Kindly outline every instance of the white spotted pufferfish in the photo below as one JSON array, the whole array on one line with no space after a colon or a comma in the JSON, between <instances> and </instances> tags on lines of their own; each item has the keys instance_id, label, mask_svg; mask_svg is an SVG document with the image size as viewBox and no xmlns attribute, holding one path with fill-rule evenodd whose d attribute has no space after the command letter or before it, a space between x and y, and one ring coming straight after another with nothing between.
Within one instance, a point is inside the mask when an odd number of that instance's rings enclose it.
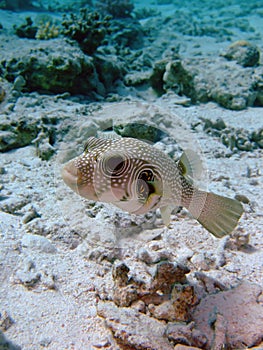
<instances>
[{"instance_id":1,"label":"white spotted pufferfish","mask_svg":"<svg viewBox=\"0 0 263 350\"><path fill-rule=\"evenodd\" d=\"M66 163L62 170L62 177L65 183L74 191L83 197L92 200L111 203L125 211L135 214L143 214L159 208L165 225L169 225L171 212L178 206L185 207L198 222L216 237L222 237L234 230L243 212L243 207L239 201L199 189L194 185L195 172L200 172L200 159L191 151L182 154L181 158L176 162L162 151L143 141L127 137L112 139L90 137L86 142L84 152L79 156Z\"/></svg>"}]
</instances>

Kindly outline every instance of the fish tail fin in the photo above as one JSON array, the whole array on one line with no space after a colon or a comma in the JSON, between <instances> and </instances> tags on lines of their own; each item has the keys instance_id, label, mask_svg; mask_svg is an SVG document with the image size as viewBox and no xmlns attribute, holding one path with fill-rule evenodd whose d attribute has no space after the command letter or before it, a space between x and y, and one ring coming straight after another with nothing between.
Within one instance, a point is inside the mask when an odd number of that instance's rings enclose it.
<instances>
[{"instance_id":1,"label":"fish tail fin","mask_svg":"<svg viewBox=\"0 0 263 350\"><path fill-rule=\"evenodd\" d=\"M236 226L244 210L242 205L239 201L208 192L197 190L195 190L190 204L188 208L189 212L196 218L198 222L216 237L220 238L232 232Z\"/></svg>"}]
</instances>

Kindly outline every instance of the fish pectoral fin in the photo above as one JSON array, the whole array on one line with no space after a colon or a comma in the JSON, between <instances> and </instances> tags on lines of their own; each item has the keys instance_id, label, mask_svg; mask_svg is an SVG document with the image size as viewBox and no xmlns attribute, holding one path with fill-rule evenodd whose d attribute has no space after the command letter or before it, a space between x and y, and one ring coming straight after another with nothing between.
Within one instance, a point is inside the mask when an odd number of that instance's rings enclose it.
<instances>
[{"instance_id":1,"label":"fish pectoral fin","mask_svg":"<svg viewBox=\"0 0 263 350\"><path fill-rule=\"evenodd\" d=\"M196 191L193 197L190 205L188 209L198 222L204 227L211 233L215 236L219 238L231 233L236 227L241 216L244 210L242 204L237 200L221 196L216 194L203 191Z\"/></svg>"},{"instance_id":2,"label":"fish pectoral fin","mask_svg":"<svg viewBox=\"0 0 263 350\"><path fill-rule=\"evenodd\" d=\"M198 154L196 153L192 150L189 149L184 151L180 158L178 163L179 167L181 170L184 177L187 178L192 184L194 179L199 180L200 180L202 174L204 170L203 167L202 161Z\"/></svg>"},{"instance_id":3,"label":"fish pectoral fin","mask_svg":"<svg viewBox=\"0 0 263 350\"><path fill-rule=\"evenodd\" d=\"M166 226L169 226L171 219L171 214L175 207L171 205L166 205L168 206L164 206L160 208L160 210L162 218L163 221Z\"/></svg>"}]
</instances>

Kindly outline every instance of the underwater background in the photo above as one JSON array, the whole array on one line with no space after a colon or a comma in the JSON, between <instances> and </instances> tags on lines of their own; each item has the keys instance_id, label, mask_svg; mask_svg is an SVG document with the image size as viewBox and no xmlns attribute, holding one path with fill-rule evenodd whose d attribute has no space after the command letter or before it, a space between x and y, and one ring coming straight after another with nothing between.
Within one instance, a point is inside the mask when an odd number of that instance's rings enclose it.
<instances>
[{"instance_id":1,"label":"underwater background","mask_svg":"<svg viewBox=\"0 0 263 350\"><path fill-rule=\"evenodd\" d=\"M0 349L61 349L65 350L114 349L176 350L191 349L263 349L263 216L262 180L263 158L263 0L216 0L158 0L141 1L121 0L53 0L0 0L0 288ZM70 190L62 181L61 170L64 163L82 153L87 139L92 136L110 135L114 132L122 137L132 137L145 140L177 160L185 149L195 150L204 164L200 187L242 201L245 212L233 233L217 240L197 223L185 209L179 208L173 212L170 227L164 226L159 211L140 215L129 214L108 204L85 200Z\"/></svg>"}]
</instances>

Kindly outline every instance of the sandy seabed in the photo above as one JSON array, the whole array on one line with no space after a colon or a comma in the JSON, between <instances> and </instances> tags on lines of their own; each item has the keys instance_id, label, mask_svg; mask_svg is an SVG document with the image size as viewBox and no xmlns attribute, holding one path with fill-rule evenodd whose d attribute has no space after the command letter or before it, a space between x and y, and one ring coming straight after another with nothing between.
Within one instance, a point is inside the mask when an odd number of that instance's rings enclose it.
<instances>
[{"instance_id":1,"label":"sandy seabed","mask_svg":"<svg viewBox=\"0 0 263 350\"><path fill-rule=\"evenodd\" d=\"M205 349L237 349L252 348L261 343L263 336L263 248L262 231L263 223L262 174L263 164L262 149L232 152L222 144L219 137L209 134L203 130L200 118L216 121L219 117L233 130L241 129L248 133L263 128L263 113L260 107L248 108L241 111L229 111L212 102L184 107L180 98L173 93L158 97L150 90L129 93L117 102L93 102L88 104L68 99L34 93L21 95L10 113L10 118L17 118L25 113L29 116L44 115L52 116L58 121L61 132L55 145L54 155L48 160L41 160L37 143L1 153L0 175L1 179L0 225L1 233L0 257L1 261L0 288L0 328L3 332L2 349L93 349L185 349L193 346ZM60 177L60 170L64 162L80 153L86 138L116 122L127 123L134 121L153 123L167 132L178 144L180 149L194 149L200 154L205 166L203 185L209 190L230 197L238 195L244 202L245 211L235 231L230 235L220 240L213 237L183 210L173 215L169 228L163 226L159 213L136 217L125 213L111 206L84 200L67 188ZM189 269L182 285L193 286L195 290L192 302L187 306L188 320L182 311L180 322L185 322L184 334L169 331L179 322L169 318L169 311L164 311L141 298L141 287L132 280L144 281L149 291L156 276L155 267L165 261L181 264ZM121 262L128 266L130 279L124 287L133 286L138 293L131 304L116 292L116 288L122 289L112 271ZM2 113L9 107L2 102ZM128 289L123 289L124 294L130 295ZM198 337L193 335L195 331L202 334ZM217 51L216 44L209 51ZM208 339L201 341L201 335Z\"/></svg>"}]
</instances>

